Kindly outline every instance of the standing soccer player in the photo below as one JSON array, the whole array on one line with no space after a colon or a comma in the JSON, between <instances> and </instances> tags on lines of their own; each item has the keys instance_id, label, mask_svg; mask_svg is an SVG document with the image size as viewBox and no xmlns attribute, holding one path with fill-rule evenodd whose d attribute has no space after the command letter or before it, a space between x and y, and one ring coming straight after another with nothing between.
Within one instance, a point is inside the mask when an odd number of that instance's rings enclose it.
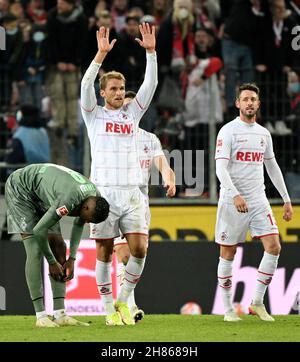
<instances>
[{"instance_id":1,"label":"standing soccer player","mask_svg":"<svg viewBox=\"0 0 300 362\"><path fill-rule=\"evenodd\" d=\"M218 267L218 277L219 285L222 289L222 296L225 312L224 321L234 322L242 320L236 315L232 302L232 265L238 243L245 241L248 229L250 230L252 237L261 239L265 251L258 269L256 288L249 311L252 314L256 314L262 321L274 321L273 317L268 314L263 303L264 295L277 267L281 247L280 245L278 228L265 193L263 164L265 165L268 175L284 201L283 212L283 220L291 221L293 212L291 203L282 174L274 155L271 135L267 129L256 123L257 113L260 105L259 94L259 88L254 84L244 84L239 87L236 101L236 105L240 113L238 117L221 128L217 138L216 149L216 172L221 184L221 189L218 207L215 233L216 243L220 244L220 255Z\"/></svg>"},{"instance_id":2,"label":"standing soccer player","mask_svg":"<svg viewBox=\"0 0 300 362\"><path fill-rule=\"evenodd\" d=\"M97 106L94 86L94 82L100 67L107 54L113 47L116 40L109 41L109 30L101 27L97 33L98 51L93 61L84 75L81 86L81 103L83 117L86 125L91 146L92 163L91 168L91 179L97 186L101 193L110 203L110 213L108 219L99 225L91 225L91 238L96 239L96 251L97 255L96 274L98 289L105 306L107 325L135 324L127 304L128 297L136 285L143 271L147 249L148 229L146 214L146 207L142 193L138 187L142 182L142 172L139 161L137 142L138 123L147 109L153 97L157 84L157 62L155 48L155 27L150 28L149 24L144 23L139 27L143 39L136 39L139 44L146 49L146 67L145 78L134 100L130 104L124 105L125 91L125 77L120 73L115 71L104 74L100 80L100 93L105 101L105 107ZM125 237L129 245L131 254L125 270L124 284L114 306L112 295L111 268L111 258L113 250L113 240L120 235L119 229Z\"/></svg>"},{"instance_id":3,"label":"standing soccer player","mask_svg":"<svg viewBox=\"0 0 300 362\"><path fill-rule=\"evenodd\" d=\"M137 136L137 140L140 164L143 175L143 182L140 186L140 189L143 193L147 210L147 225L150 226L150 221L151 217L149 204L148 185L151 173L152 163L162 176L164 186L167 190L166 195L168 197L173 197L176 193L176 187L175 174L170 167L165 155L164 155L161 144L156 135L139 128ZM130 256L130 250L127 241L120 237L114 240L114 250L117 256L118 263L117 268L117 277L119 288L123 285L123 283L125 268ZM128 306L133 317L136 323L144 317L144 311L138 308L135 301L134 289L128 299ZM125 94L124 105L125 105L132 101L135 97L136 93L132 91L127 91Z\"/></svg>"},{"instance_id":4,"label":"standing soccer player","mask_svg":"<svg viewBox=\"0 0 300 362\"><path fill-rule=\"evenodd\" d=\"M5 198L7 206L7 215L8 233L20 233L22 238L26 253L25 276L37 318L36 327L50 327L83 325L88 327L88 324L79 321L66 315L64 303L66 291L66 281L72 280L74 271L74 262L85 222L99 223L107 218L109 211L109 206L106 200L102 198L95 185L82 175L68 168L52 164L33 164L17 170L10 175L5 186ZM49 273L53 295L54 315L53 321L49 319L45 311L43 299L43 286L41 270L41 263L44 255L49 264ZM62 217L67 215L75 217L70 239L70 255L66 261L66 246L61 234L59 222Z\"/></svg>"}]
</instances>

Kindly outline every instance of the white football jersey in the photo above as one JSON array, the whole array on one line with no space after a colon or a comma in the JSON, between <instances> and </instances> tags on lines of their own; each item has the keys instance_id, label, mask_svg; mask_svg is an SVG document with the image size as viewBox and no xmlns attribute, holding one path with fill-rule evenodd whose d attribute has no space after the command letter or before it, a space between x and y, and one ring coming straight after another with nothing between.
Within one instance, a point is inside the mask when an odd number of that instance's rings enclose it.
<instances>
[{"instance_id":1,"label":"white football jersey","mask_svg":"<svg viewBox=\"0 0 300 362\"><path fill-rule=\"evenodd\" d=\"M82 80L81 87L81 106L84 121L86 125L91 147L91 156L92 160L91 169L91 181L98 186L121 187L129 187L142 185L143 178L138 156L137 137L138 125L143 115L147 109L153 97L157 84L157 66L156 53L147 54L147 62L145 79L133 101L117 110L110 110L104 107L97 105L94 86L94 82L100 68L100 64L92 62L85 74Z\"/></svg>"},{"instance_id":2,"label":"white football jersey","mask_svg":"<svg viewBox=\"0 0 300 362\"><path fill-rule=\"evenodd\" d=\"M154 158L160 156L164 155L161 144L158 138L155 134L148 132L140 128L137 135L138 148L140 165L142 171L142 175L143 179L142 184L140 188L144 195L148 196L148 185L151 173L151 169Z\"/></svg>"},{"instance_id":3,"label":"white football jersey","mask_svg":"<svg viewBox=\"0 0 300 362\"><path fill-rule=\"evenodd\" d=\"M272 140L270 133L267 129L256 123L248 124L237 117L237 118L223 126L219 132L216 143L216 150L215 159L229 159L228 170L229 174L234 185L247 202L252 202L265 196L264 173L263 164L264 160L274 158L274 154ZM220 200L232 202L232 197L229 190L224 189L221 184Z\"/></svg>"}]
</instances>

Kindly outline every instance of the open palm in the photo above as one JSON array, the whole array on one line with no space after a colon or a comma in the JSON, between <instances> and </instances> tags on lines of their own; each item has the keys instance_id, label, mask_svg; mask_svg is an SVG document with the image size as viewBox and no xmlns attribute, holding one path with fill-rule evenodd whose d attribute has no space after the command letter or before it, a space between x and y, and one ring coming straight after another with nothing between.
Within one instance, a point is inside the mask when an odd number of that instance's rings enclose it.
<instances>
[{"instance_id":1,"label":"open palm","mask_svg":"<svg viewBox=\"0 0 300 362\"><path fill-rule=\"evenodd\" d=\"M135 39L139 44L141 46L147 50L155 50L156 41L155 34L155 26L149 27L151 26L147 23L144 23L139 25L139 29L142 36L142 40L137 38Z\"/></svg>"},{"instance_id":2,"label":"open palm","mask_svg":"<svg viewBox=\"0 0 300 362\"><path fill-rule=\"evenodd\" d=\"M112 40L110 44L109 39L109 29L102 26L96 34L98 47L98 50L103 53L108 53L113 47L116 41L116 39Z\"/></svg>"}]
</instances>

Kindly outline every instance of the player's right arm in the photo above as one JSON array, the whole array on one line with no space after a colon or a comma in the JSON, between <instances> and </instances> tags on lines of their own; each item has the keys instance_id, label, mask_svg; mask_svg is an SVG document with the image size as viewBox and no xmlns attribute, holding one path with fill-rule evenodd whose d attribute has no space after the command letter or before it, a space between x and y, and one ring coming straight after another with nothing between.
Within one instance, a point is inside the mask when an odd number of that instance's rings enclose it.
<instances>
[{"instance_id":1,"label":"player's right arm","mask_svg":"<svg viewBox=\"0 0 300 362\"><path fill-rule=\"evenodd\" d=\"M238 212L248 212L248 208L246 202L234 185L231 179L230 175L228 171L228 165L230 160L231 154L231 135L226 132L223 127L220 131L217 137L215 158L216 162L216 174L220 182L222 187L229 191L233 199L234 204Z\"/></svg>"},{"instance_id":2,"label":"player's right arm","mask_svg":"<svg viewBox=\"0 0 300 362\"><path fill-rule=\"evenodd\" d=\"M42 251L45 257L50 265L53 264L58 263L54 255L51 250L50 245L49 246L47 235L48 237L48 230L58 222L59 222L60 217L57 215L55 206L51 206L39 221L33 229L33 235L36 239L37 240Z\"/></svg>"},{"instance_id":3,"label":"player's right arm","mask_svg":"<svg viewBox=\"0 0 300 362\"><path fill-rule=\"evenodd\" d=\"M166 195L167 197L171 197L175 196L176 192L176 183L175 174L173 170L171 168L165 156L166 155L161 155L154 158L154 163L156 167L160 172L161 173L164 184L164 186L167 190Z\"/></svg>"},{"instance_id":4,"label":"player's right arm","mask_svg":"<svg viewBox=\"0 0 300 362\"><path fill-rule=\"evenodd\" d=\"M116 41L116 38L109 44L109 29L105 29L104 27L100 27L96 34L97 37L98 51L94 59L88 68L81 82L81 107L84 120L86 123L94 119L94 115L97 110L97 101L95 93L94 84L96 78L98 74L100 68L107 54L113 47Z\"/></svg>"}]
</instances>

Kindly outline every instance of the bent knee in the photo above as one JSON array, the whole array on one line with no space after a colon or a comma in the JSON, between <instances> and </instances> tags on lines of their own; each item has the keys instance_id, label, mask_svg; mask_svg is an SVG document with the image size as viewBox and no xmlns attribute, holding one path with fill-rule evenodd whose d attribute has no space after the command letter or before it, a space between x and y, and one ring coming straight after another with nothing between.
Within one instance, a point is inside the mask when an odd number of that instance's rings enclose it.
<instances>
[{"instance_id":1,"label":"bent knee","mask_svg":"<svg viewBox=\"0 0 300 362\"><path fill-rule=\"evenodd\" d=\"M269 254L274 255L279 255L281 251L281 245L279 244L276 244L269 246L266 248L266 252Z\"/></svg>"},{"instance_id":2,"label":"bent knee","mask_svg":"<svg viewBox=\"0 0 300 362\"><path fill-rule=\"evenodd\" d=\"M142 245L137 246L139 247L134 248L134 250L131 250L131 253L134 257L139 258L144 258L146 256L147 252L147 243L146 243Z\"/></svg>"}]
</instances>

